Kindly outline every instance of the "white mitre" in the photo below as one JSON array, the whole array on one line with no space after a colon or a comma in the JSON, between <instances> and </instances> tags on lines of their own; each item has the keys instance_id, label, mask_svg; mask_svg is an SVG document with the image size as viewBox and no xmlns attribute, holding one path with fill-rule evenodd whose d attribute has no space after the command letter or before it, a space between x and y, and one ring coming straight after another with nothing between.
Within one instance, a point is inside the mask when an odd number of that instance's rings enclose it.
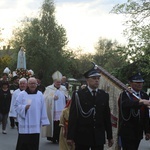
<instances>
[{"instance_id":1,"label":"white mitre","mask_svg":"<svg viewBox=\"0 0 150 150\"><path fill-rule=\"evenodd\" d=\"M13 77L17 76L16 71L13 71L12 75Z\"/></svg>"},{"instance_id":2,"label":"white mitre","mask_svg":"<svg viewBox=\"0 0 150 150\"><path fill-rule=\"evenodd\" d=\"M10 69L7 67L6 67L3 72L4 73L10 74L8 73L10 73Z\"/></svg>"},{"instance_id":3,"label":"white mitre","mask_svg":"<svg viewBox=\"0 0 150 150\"><path fill-rule=\"evenodd\" d=\"M58 71L57 71L53 73L52 78L54 80L61 81L62 77L62 74Z\"/></svg>"}]
</instances>

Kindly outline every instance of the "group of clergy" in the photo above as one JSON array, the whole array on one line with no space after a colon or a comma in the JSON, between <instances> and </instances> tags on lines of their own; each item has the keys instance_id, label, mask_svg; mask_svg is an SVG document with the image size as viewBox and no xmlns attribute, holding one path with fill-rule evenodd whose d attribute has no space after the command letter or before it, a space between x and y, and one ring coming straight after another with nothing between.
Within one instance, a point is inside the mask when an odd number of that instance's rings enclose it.
<instances>
[{"instance_id":1,"label":"group of clergy","mask_svg":"<svg viewBox=\"0 0 150 150\"><path fill-rule=\"evenodd\" d=\"M58 71L56 71L52 76L53 80L53 84L43 88L39 84L39 80L34 77L30 77L28 80L24 77L20 79L19 80L16 76L14 79L18 81L18 84L15 89L11 90L10 89L11 97L11 101L9 105L10 109L9 108L9 112L7 112L7 116L14 119L15 123L15 126L17 126L18 132L18 140L16 146L16 150L29 150L27 149L38 150L39 148L39 140L40 132L42 137L46 137L46 138L54 143L58 143L59 141L60 127L60 118L62 111L65 107L68 100L70 100L70 97L69 97L67 88L63 85L62 81L61 80L65 77ZM5 80L8 84L7 78L7 74L3 72L3 76L2 81ZM7 134L6 132L5 130L5 134ZM5 79L6 76L6 81Z\"/></svg>"}]
</instances>

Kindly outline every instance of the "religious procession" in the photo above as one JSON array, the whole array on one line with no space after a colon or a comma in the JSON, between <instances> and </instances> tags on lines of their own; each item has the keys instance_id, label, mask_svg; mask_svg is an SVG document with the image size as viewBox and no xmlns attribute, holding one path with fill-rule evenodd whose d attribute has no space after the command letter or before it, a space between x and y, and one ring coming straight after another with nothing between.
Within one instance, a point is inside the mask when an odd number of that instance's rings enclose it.
<instances>
[{"instance_id":1,"label":"religious procession","mask_svg":"<svg viewBox=\"0 0 150 150\"><path fill-rule=\"evenodd\" d=\"M143 138L148 141L150 140L150 122L149 111L150 103L148 94L142 91L144 80L140 72L138 72L128 78L129 87L125 85L101 67L94 63L92 63L93 67L86 71L83 75L85 79L85 83L71 92L69 91L71 86L66 77L60 71L56 70L51 76L53 80L52 84L45 87L41 82L40 78L34 74L33 70L27 70L25 53L22 47L18 53L17 64L16 70L11 72L7 66L4 70L0 82L0 119L1 133L5 136L9 136L8 128L15 129L17 134L15 148L17 150L39 150L41 138L51 143L57 145L59 150L134 150L138 150L140 146L140 143ZM114 85L116 90L112 92ZM51 144L48 148L51 149Z\"/></svg>"}]
</instances>

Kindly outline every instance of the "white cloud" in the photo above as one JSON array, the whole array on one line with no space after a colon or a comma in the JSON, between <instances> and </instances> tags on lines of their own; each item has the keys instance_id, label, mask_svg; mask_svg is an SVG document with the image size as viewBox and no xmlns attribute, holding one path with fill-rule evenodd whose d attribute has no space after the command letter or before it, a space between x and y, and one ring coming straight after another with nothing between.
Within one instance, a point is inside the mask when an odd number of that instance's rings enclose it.
<instances>
[{"instance_id":1,"label":"white cloud","mask_svg":"<svg viewBox=\"0 0 150 150\"><path fill-rule=\"evenodd\" d=\"M38 0L37 4L36 1L36 0L5 0L1 0L0 3L0 16L1 20L0 24L0 28L3 28L2 34L5 39L10 38L12 34L12 31L15 26L17 26L17 23L21 21L23 18L27 16L30 17L34 15L38 12L38 8L41 6L42 0Z\"/></svg>"},{"instance_id":2,"label":"white cloud","mask_svg":"<svg viewBox=\"0 0 150 150\"><path fill-rule=\"evenodd\" d=\"M106 4L104 8L102 6L98 6L98 4L100 5L99 1L96 0L89 3L82 3L74 4L70 3L59 5L57 7L57 11L56 16L58 21L67 29L67 33L69 41L69 45L73 46L74 47L80 47L84 49L84 51L88 51L92 52L94 50L94 46L96 42L97 42L99 37L102 37L115 40L115 39L120 42L122 42L125 40L120 33L124 30L123 29L122 23L123 17L118 15L112 14L109 13L109 9L105 10Z\"/></svg>"},{"instance_id":3,"label":"white cloud","mask_svg":"<svg viewBox=\"0 0 150 150\"><path fill-rule=\"evenodd\" d=\"M66 29L67 35L69 41L69 45L71 48L75 48L79 47L83 49L91 52L94 50L94 46L100 36L101 37L115 39L122 42L124 40L121 34L123 27L121 22L123 18L117 15L111 14L109 12L115 4L114 1L110 0L84 0L76 1L78 0L72 1L68 0L55 0L56 12L56 18L59 24L62 24L65 29ZM17 21L19 21L25 17L26 16L30 17L38 12L43 2L43 0L12 0L1 0L0 3L0 19L1 17L0 27L4 28L3 35L7 38L9 37L13 27L16 26ZM11 6L9 5L12 4Z\"/></svg>"}]
</instances>

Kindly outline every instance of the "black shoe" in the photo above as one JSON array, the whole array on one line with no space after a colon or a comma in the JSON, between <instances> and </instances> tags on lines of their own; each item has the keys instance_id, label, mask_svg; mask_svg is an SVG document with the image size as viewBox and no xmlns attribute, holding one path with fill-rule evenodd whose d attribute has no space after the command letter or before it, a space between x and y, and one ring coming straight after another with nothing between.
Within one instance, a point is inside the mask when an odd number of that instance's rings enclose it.
<instances>
[{"instance_id":1,"label":"black shoe","mask_svg":"<svg viewBox=\"0 0 150 150\"><path fill-rule=\"evenodd\" d=\"M53 144L56 144L58 142L56 140L52 140Z\"/></svg>"}]
</instances>

